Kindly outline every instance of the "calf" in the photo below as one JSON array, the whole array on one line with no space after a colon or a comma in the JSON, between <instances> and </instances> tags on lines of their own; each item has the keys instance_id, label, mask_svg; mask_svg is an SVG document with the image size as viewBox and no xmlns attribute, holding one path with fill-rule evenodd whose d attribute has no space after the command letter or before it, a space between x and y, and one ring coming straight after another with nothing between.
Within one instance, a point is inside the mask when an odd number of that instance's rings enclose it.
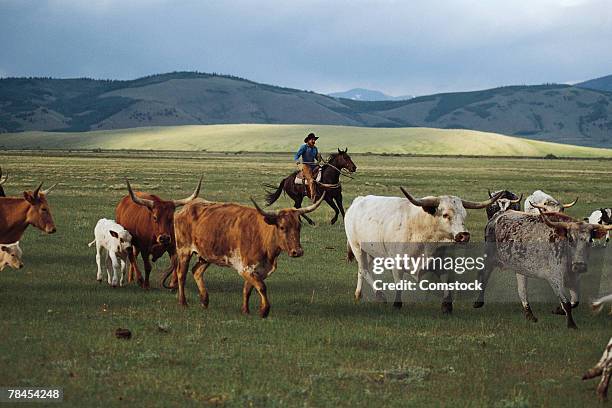
<instances>
[{"instance_id":1,"label":"calf","mask_svg":"<svg viewBox=\"0 0 612 408\"><path fill-rule=\"evenodd\" d=\"M102 280L101 255L102 248L106 251L106 267L108 279L108 284L116 287L119 279L118 276L119 269L121 273L120 286L123 286L127 261L128 257L128 252L131 251L131 243L132 237L130 233L114 221L103 218L98 221L94 230L95 240L88 244L90 247L96 244L97 279L100 283ZM113 273L111 279L111 268Z\"/></svg>"},{"instance_id":2,"label":"calf","mask_svg":"<svg viewBox=\"0 0 612 408\"><path fill-rule=\"evenodd\" d=\"M605 401L607 398L607 392L610 379L612 375L612 337L605 348L602 356L596 365L587 371L582 378L584 380L590 379L601 376L601 379L597 388L597 394L601 401Z\"/></svg>"},{"instance_id":3,"label":"calf","mask_svg":"<svg viewBox=\"0 0 612 408\"><path fill-rule=\"evenodd\" d=\"M0 272L7 266L8 266L14 269L21 269L24 265L22 261L22 251L19 245L19 242L14 242L16 243L10 244L0 245Z\"/></svg>"},{"instance_id":4,"label":"calf","mask_svg":"<svg viewBox=\"0 0 612 408\"><path fill-rule=\"evenodd\" d=\"M612 225L612 208L600 208L599 210L593 211L589 217L583 220L592 224L608 225ZM610 232L606 234L604 246L606 246L609 241Z\"/></svg>"}]
</instances>

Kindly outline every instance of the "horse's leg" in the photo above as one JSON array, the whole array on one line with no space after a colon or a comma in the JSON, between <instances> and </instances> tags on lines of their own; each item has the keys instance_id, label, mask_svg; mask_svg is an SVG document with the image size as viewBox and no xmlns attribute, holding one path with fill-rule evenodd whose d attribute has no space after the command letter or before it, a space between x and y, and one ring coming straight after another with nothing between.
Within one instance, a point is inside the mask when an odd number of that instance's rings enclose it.
<instances>
[{"instance_id":1,"label":"horse's leg","mask_svg":"<svg viewBox=\"0 0 612 408\"><path fill-rule=\"evenodd\" d=\"M345 210L344 212L342 197L341 193L340 193L336 195L335 194L334 198L337 205L344 220L345 214Z\"/></svg>"},{"instance_id":2,"label":"horse's leg","mask_svg":"<svg viewBox=\"0 0 612 408\"><path fill-rule=\"evenodd\" d=\"M294 208L298 209L301 208L304 196L296 196L294 199ZM306 215L302 213L301 217L302 217L311 225L315 225L315 222Z\"/></svg>"},{"instance_id":3,"label":"horse's leg","mask_svg":"<svg viewBox=\"0 0 612 408\"><path fill-rule=\"evenodd\" d=\"M334 225L338 218L339 212L340 212L334 201L332 197L330 195L329 198L326 194L325 199L326 203L334 210L335 214L331 221L331 225Z\"/></svg>"}]
</instances>

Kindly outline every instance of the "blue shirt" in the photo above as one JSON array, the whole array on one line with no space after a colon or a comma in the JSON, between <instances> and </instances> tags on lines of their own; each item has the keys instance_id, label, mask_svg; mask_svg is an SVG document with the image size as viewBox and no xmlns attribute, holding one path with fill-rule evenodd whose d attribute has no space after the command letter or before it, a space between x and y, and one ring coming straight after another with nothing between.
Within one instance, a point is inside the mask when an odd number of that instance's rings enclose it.
<instances>
[{"instance_id":1,"label":"blue shirt","mask_svg":"<svg viewBox=\"0 0 612 408\"><path fill-rule=\"evenodd\" d=\"M304 143L299 149L295 155L293 160L297 161L301 157L303 163L310 162L308 165L313 166L315 161L317 161L318 151L317 147L311 147Z\"/></svg>"}]
</instances>

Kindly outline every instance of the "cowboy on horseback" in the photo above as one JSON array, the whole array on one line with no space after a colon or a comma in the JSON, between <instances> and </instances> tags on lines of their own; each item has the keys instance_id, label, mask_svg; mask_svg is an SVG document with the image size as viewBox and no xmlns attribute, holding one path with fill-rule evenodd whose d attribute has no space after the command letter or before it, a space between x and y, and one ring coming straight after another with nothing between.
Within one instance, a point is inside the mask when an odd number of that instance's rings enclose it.
<instances>
[{"instance_id":1,"label":"cowboy on horseback","mask_svg":"<svg viewBox=\"0 0 612 408\"><path fill-rule=\"evenodd\" d=\"M304 143L298 150L294 157L299 170L303 173L304 181L308 189L308 195L314 202L316 194L316 189L314 175L318 169L318 165L322 160L321 154L319 153L318 149L315 145L317 138L314 133L309 133L307 137L304 139Z\"/></svg>"}]
</instances>

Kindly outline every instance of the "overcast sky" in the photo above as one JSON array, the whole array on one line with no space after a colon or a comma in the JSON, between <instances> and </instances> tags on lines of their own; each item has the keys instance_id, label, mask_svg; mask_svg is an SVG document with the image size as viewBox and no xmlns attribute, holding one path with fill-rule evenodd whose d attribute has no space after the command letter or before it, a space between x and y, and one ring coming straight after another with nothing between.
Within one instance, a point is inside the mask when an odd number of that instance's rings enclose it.
<instances>
[{"instance_id":1,"label":"overcast sky","mask_svg":"<svg viewBox=\"0 0 612 408\"><path fill-rule=\"evenodd\" d=\"M512 84L570 83L612 74L612 3L608 0L528 0L326 1L86 0L0 0L0 76L38 76L130 79L150 74L179 70L192 70L238 75L255 81L326 93L360 87L380 90L392 95L421 95L440 92L481 89Z\"/></svg>"}]
</instances>

